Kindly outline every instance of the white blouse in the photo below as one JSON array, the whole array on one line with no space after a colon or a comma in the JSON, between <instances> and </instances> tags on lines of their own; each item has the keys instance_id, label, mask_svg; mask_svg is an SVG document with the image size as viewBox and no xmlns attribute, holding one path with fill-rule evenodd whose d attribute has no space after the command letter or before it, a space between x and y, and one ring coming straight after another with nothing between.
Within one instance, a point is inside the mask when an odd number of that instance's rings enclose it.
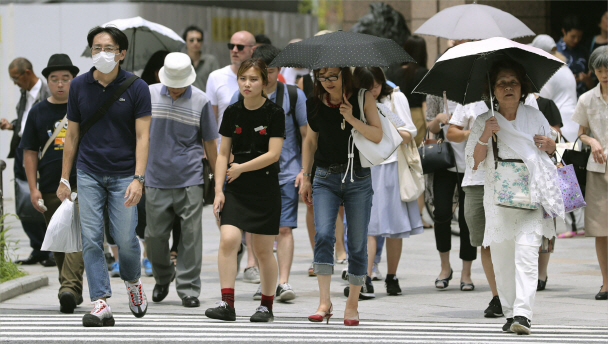
<instances>
[{"instance_id":1,"label":"white blouse","mask_svg":"<svg viewBox=\"0 0 608 344\"><path fill-rule=\"evenodd\" d=\"M608 105L602 96L599 82L596 87L581 95L574 113L572 120L581 125L590 129L593 135L600 143L604 150L604 154L608 155ZM596 172L605 172L606 168L606 164L599 164L595 162L591 154L588 161L587 169Z\"/></svg>"},{"instance_id":2,"label":"white blouse","mask_svg":"<svg viewBox=\"0 0 608 344\"><path fill-rule=\"evenodd\" d=\"M410 132L412 139L417 135L417 130L412 120L411 115L409 104L406 97L402 92L398 91L394 91L391 96L384 97L380 103L386 106L394 113L398 115L405 124L405 125L396 129ZM393 154L381 164L386 164L394 162L397 162L397 155L398 149Z\"/></svg>"}]
</instances>

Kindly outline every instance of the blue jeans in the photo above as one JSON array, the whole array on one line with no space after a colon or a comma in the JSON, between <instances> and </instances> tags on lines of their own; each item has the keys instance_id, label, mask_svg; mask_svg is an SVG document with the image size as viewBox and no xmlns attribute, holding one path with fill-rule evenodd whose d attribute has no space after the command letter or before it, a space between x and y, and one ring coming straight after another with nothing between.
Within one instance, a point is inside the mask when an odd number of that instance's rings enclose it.
<instances>
[{"instance_id":1,"label":"blue jeans","mask_svg":"<svg viewBox=\"0 0 608 344\"><path fill-rule=\"evenodd\" d=\"M316 233L315 238L314 261L314 272L319 275L328 275L333 274L334 263L335 223L340 204L344 202L346 220L348 224L347 228L348 262L349 282L354 285L361 285L365 283L367 267L367 235L372 203L373 193L371 179L371 169L363 168L354 172L354 182L350 182L350 171L344 183L341 183L345 173L332 173L327 168L317 167L315 174L313 189L313 201Z\"/></svg>"},{"instance_id":2,"label":"blue jeans","mask_svg":"<svg viewBox=\"0 0 608 344\"><path fill-rule=\"evenodd\" d=\"M104 208L107 203L110 234L118 247L121 279L128 281L137 281L141 276L140 247L135 230L137 223L137 206L128 207L124 206L126 189L133 180L133 176L100 176L78 169L77 173L78 187L78 195L83 247L83 256L88 283L91 301L106 297L112 297L110 282L103 248L104 238Z\"/></svg>"}]
</instances>

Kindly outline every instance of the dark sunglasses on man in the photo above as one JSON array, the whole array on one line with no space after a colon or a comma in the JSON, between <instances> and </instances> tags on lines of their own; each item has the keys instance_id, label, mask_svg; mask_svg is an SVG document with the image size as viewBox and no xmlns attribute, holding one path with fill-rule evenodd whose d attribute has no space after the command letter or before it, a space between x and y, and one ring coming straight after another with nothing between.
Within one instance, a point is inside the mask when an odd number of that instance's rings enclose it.
<instances>
[{"instance_id":1,"label":"dark sunglasses on man","mask_svg":"<svg viewBox=\"0 0 608 344\"><path fill-rule=\"evenodd\" d=\"M243 50L245 47L246 46L250 47L254 45L248 45L236 44L228 43L227 46L229 50L233 50L235 46L237 47L238 51L243 51Z\"/></svg>"}]
</instances>

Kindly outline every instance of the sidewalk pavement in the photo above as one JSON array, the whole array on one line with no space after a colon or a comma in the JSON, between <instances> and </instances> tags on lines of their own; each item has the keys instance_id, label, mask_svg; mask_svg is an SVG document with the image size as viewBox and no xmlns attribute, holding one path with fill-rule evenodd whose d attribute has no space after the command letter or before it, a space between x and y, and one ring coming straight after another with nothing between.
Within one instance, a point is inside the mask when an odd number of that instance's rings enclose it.
<instances>
[{"instance_id":1,"label":"sidewalk pavement","mask_svg":"<svg viewBox=\"0 0 608 344\"><path fill-rule=\"evenodd\" d=\"M458 257L459 239L453 236L450 256L454 272L454 278L446 290L435 289L434 282L440 270L440 262L435 246L433 229L404 240L402 256L397 274L403 292L402 296L387 296L383 281L374 282L376 299L359 302L360 317L367 320L445 322L504 324L504 318L488 319L483 317L483 312L491 298L491 293L482 268L479 255L473 264L472 277L476 287L472 292L460 292L459 285L462 265ZM552 256L549 266L547 289L536 294L533 324L580 326L608 326L608 302L595 300L594 295L598 292L602 282L592 238L577 237L570 239L557 239L555 252ZM213 306L221 298L217 266L217 257L219 242L219 231L215 224L211 206L205 206L203 212L203 257L201 303L201 308L183 308L172 284L168 297L161 303L152 303L153 277L145 277L142 270L142 279L149 303L148 314L179 314L204 316L205 309ZM307 271L313 258L305 223L305 205L300 203L298 218L298 228L294 229L295 251L290 283L298 297L290 303L275 303L274 312L276 318L305 318L316 311L318 303L318 288L316 278L309 277ZM29 275L47 275L49 285L0 303L0 312L11 310L30 314L59 312L57 293L59 286L57 269L36 265L22 267ZM242 270L236 281L236 310L239 317L252 315L259 303L251 298L259 285L242 282ZM336 265L331 287L331 293L335 317L342 318L346 299L342 293L346 283L340 279L341 270L347 265ZM110 278L114 296L108 300L114 313L130 314L124 282L117 278ZM28 257L30 252L29 242L18 221L11 220L11 240L19 240L15 247L13 259ZM76 313L85 314L91 310L85 276L84 296L85 303L76 309ZM6 212L14 212L14 201L5 199ZM384 251L380 271L386 275L386 255ZM244 256L241 267L245 268L246 260ZM562 224L558 232L565 231Z\"/></svg>"}]
</instances>

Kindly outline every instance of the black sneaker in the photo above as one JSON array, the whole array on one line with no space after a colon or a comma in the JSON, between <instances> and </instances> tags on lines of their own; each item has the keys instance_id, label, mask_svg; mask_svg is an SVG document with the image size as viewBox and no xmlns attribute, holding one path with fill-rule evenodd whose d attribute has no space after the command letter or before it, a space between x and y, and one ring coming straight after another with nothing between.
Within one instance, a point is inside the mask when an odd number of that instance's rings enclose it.
<instances>
[{"instance_id":1,"label":"black sneaker","mask_svg":"<svg viewBox=\"0 0 608 344\"><path fill-rule=\"evenodd\" d=\"M511 326L513 323L513 318L507 318L506 321L507 322L503 325L502 330L504 332L512 333Z\"/></svg>"},{"instance_id":2,"label":"black sneaker","mask_svg":"<svg viewBox=\"0 0 608 344\"><path fill-rule=\"evenodd\" d=\"M489 305L484 312L484 316L487 318L493 318L500 317L504 316L500 300L498 296L494 296L490 302Z\"/></svg>"},{"instance_id":3,"label":"black sneaker","mask_svg":"<svg viewBox=\"0 0 608 344\"><path fill-rule=\"evenodd\" d=\"M402 293L402 291L400 287L398 278L395 275L392 279L388 279L388 276L385 281L385 285L387 293L394 296L403 294Z\"/></svg>"},{"instance_id":4,"label":"black sneaker","mask_svg":"<svg viewBox=\"0 0 608 344\"><path fill-rule=\"evenodd\" d=\"M74 313L74 309L76 308L77 302L75 295L70 292L66 291L63 291L59 296L60 308L60 312L63 313L70 314Z\"/></svg>"},{"instance_id":5,"label":"black sneaker","mask_svg":"<svg viewBox=\"0 0 608 344\"><path fill-rule=\"evenodd\" d=\"M511 331L516 333L519 335L523 334L528 335L530 334L531 325L531 321L527 318L523 316L515 316L513 320L513 322L510 328Z\"/></svg>"},{"instance_id":6,"label":"black sneaker","mask_svg":"<svg viewBox=\"0 0 608 344\"><path fill-rule=\"evenodd\" d=\"M256 313L255 313L250 317L250 321L253 322L272 322L274 321L274 317L273 312L266 307L264 306L260 306L256 309Z\"/></svg>"},{"instance_id":7,"label":"black sneaker","mask_svg":"<svg viewBox=\"0 0 608 344\"><path fill-rule=\"evenodd\" d=\"M365 284L363 284L360 292L359 299L364 300L368 300L374 298L375 298L374 288L370 277L367 277L366 280Z\"/></svg>"},{"instance_id":8,"label":"black sneaker","mask_svg":"<svg viewBox=\"0 0 608 344\"><path fill-rule=\"evenodd\" d=\"M276 291L275 297L278 301L282 301L283 302L292 300L296 298L296 295L289 283L278 284Z\"/></svg>"},{"instance_id":9,"label":"black sneaker","mask_svg":"<svg viewBox=\"0 0 608 344\"><path fill-rule=\"evenodd\" d=\"M227 321L236 321L236 316L235 309L231 307L224 301L219 301L215 303L219 305L214 308L209 308L205 311L205 315L209 318Z\"/></svg>"}]
</instances>

